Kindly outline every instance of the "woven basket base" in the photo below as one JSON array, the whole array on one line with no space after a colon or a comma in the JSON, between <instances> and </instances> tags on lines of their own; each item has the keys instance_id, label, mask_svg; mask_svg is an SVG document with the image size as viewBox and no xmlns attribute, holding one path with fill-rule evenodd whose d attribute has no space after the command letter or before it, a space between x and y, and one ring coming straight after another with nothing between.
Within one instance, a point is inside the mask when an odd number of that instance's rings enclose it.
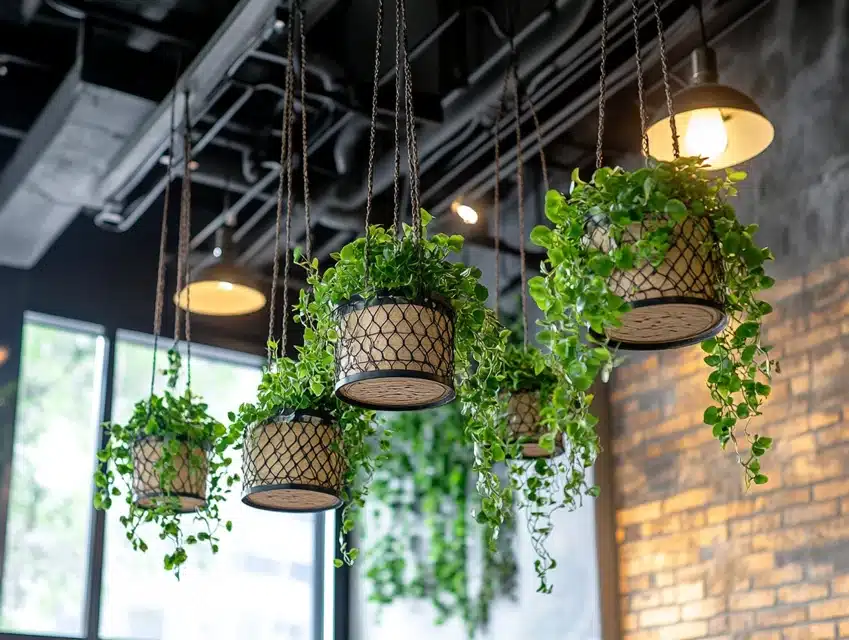
<instances>
[{"instance_id":1,"label":"woven basket base","mask_svg":"<svg viewBox=\"0 0 849 640\"><path fill-rule=\"evenodd\" d=\"M205 503L205 499L195 496L179 496L179 507L178 509L180 513L191 513L203 507ZM161 495L152 495L150 496L141 497L135 502L138 506L145 509L154 508L161 503L174 497L166 498Z\"/></svg>"},{"instance_id":2,"label":"woven basket base","mask_svg":"<svg viewBox=\"0 0 849 640\"><path fill-rule=\"evenodd\" d=\"M410 377L393 377L389 374L380 377L352 382L339 386L336 392L339 398L350 404L367 408L402 411L438 406L454 400L455 394L453 388L441 382L426 379Z\"/></svg>"},{"instance_id":3,"label":"woven basket base","mask_svg":"<svg viewBox=\"0 0 849 640\"><path fill-rule=\"evenodd\" d=\"M610 340L620 343L620 347L627 349L673 348L690 345L712 337L721 331L727 322L727 318L721 310L701 304L675 302L636 307L627 312L622 318L622 326L608 331Z\"/></svg>"},{"instance_id":4,"label":"woven basket base","mask_svg":"<svg viewBox=\"0 0 849 640\"><path fill-rule=\"evenodd\" d=\"M562 445L562 434L557 434L561 436L556 444L553 452L548 451L537 443L530 442L522 445L521 452L521 456L526 459L547 458L552 458L557 457L564 452Z\"/></svg>"},{"instance_id":5,"label":"woven basket base","mask_svg":"<svg viewBox=\"0 0 849 640\"><path fill-rule=\"evenodd\" d=\"M341 501L337 496L306 489L295 489L275 488L267 490L255 488L253 493L248 494L243 497L243 503L261 509L283 512L315 512L331 510L340 506Z\"/></svg>"}]
</instances>

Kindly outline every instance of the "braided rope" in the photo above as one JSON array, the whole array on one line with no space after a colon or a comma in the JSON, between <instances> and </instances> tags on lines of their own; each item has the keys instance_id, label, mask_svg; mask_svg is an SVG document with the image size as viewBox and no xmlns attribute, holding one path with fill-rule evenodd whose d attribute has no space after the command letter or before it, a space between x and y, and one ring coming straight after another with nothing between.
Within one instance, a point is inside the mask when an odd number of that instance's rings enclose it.
<instances>
[{"instance_id":1,"label":"braided rope","mask_svg":"<svg viewBox=\"0 0 849 640\"><path fill-rule=\"evenodd\" d=\"M602 0L602 21L601 44L600 74L599 83L598 118L598 126L596 156L596 169L601 168L603 164L603 142L605 126L606 88L607 47L609 14L609 0Z\"/></svg>"},{"instance_id":2,"label":"braided rope","mask_svg":"<svg viewBox=\"0 0 849 640\"><path fill-rule=\"evenodd\" d=\"M632 8L633 30L635 49L635 57L637 76L637 80L639 111L641 139L641 145L643 154L647 160L649 156L649 141L647 133L647 122L641 54L641 49L639 35L639 15L638 0L632 0Z\"/></svg>"},{"instance_id":3,"label":"braided rope","mask_svg":"<svg viewBox=\"0 0 849 640\"><path fill-rule=\"evenodd\" d=\"M369 272L369 261L370 245L369 230L373 199L375 155L376 125L380 67L384 16L384 0L378 0L374 63L372 106L369 141L369 153L367 179L367 195L365 221L364 268L364 289L368 288Z\"/></svg>"},{"instance_id":4,"label":"braided rope","mask_svg":"<svg viewBox=\"0 0 849 640\"><path fill-rule=\"evenodd\" d=\"M672 138L673 153L675 160L680 157L679 137L678 134L674 107L670 83L664 29L659 6L658 0L653 0L653 6L658 32L658 41L663 81Z\"/></svg>"}]
</instances>

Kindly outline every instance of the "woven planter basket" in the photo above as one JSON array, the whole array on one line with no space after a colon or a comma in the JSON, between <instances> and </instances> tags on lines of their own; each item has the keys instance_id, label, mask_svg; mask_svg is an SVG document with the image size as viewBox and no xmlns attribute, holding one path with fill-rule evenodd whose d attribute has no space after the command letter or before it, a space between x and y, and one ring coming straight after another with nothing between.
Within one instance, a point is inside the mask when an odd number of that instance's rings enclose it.
<instances>
[{"instance_id":1,"label":"woven planter basket","mask_svg":"<svg viewBox=\"0 0 849 640\"><path fill-rule=\"evenodd\" d=\"M622 317L622 326L608 331L607 337L621 348L636 350L660 350L686 346L700 342L718 334L728 323L716 285L723 275L709 217L689 216L674 227L669 249L663 262L657 268L649 264L629 270L614 270L608 280L608 289L630 303L631 309ZM606 225L591 220L588 224L588 242L606 252L611 244ZM633 223L623 234L622 243L632 243L638 240L647 229L644 223Z\"/></svg>"},{"instance_id":2,"label":"woven planter basket","mask_svg":"<svg viewBox=\"0 0 849 640\"><path fill-rule=\"evenodd\" d=\"M206 501L207 463L206 451L196 446L191 453L187 444L181 444L179 453L172 461L177 474L166 491L161 487L160 473L156 466L161 457L164 443L163 439L158 437L149 437L138 440L133 447L133 490L136 504L143 508L152 508L167 500L179 499L179 513L189 513L203 507ZM193 467L190 463L190 455L202 463Z\"/></svg>"},{"instance_id":3,"label":"woven planter basket","mask_svg":"<svg viewBox=\"0 0 849 640\"><path fill-rule=\"evenodd\" d=\"M539 403L539 392L524 390L514 392L508 397L507 416L510 437L515 441L521 441L521 457L527 459L555 457L561 455L564 451L562 433L558 433L555 440L555 448L553 454L539 445L539 438L541 434Z\"/></svg>"},{"instance_id":4,"label":"woven planter basket","mask_svg":"<svg viewBox=\"0 0 849 640\"><path fill-rule=\"evenodd\" d=\"M336 345L336 395L349 404L371 409L401 411L422 409L446 404L454 399L454 314L449 305L433 298L412 299L391 295L381 295L372 300L355 299L336 308L339 338Z\"/></svg>"},{"instance_id":5,"label":"woven planter basket","mask_svg":"<svg viewBox=\"0 0 849 640\"><path fill-rule=\"evenodd\" d=\"M344 467L343 457L340 453L341 435L338 425L328 416L312 411L283 412L266 423L255 426L246 436L243 449L243 503L259 509L282 512L318 512L336 508L342 504L341 495Z\"/></svg>"}]
</instances>

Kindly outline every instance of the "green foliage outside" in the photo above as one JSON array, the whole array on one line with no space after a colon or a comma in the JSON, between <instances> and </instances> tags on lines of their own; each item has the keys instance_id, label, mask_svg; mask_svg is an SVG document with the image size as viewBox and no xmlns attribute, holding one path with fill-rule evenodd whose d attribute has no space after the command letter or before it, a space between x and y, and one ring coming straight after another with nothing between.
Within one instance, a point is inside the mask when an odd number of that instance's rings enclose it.
<instances>
[{"instance_id":1,"label":"green foliage outside","mask_svg":"<svg viewBox=\"0 0 849 640\"><path fill-rule=\"evenodd\" d=\"M372 522L383 535L370 541L366 562L366 575L371 588L370 600L383 606L407 598L427 600L433 605L437 626L455 617L463 619L469 639L489 622L490 610L497 598L515 598L517 568L513 548L513 531L510 521L502 527L497 550L493 552L487 543L488 533L471 519L469 511L479 503L472 489L473 444L466 435L464 418L457 403L424 412L398 414L384 420L393 433L388 457L373 478L371 489ZM473 591L471 574L480 575L477 591ZM476 536L482 544L470 544Z\"/></svg>"}]
</instances>

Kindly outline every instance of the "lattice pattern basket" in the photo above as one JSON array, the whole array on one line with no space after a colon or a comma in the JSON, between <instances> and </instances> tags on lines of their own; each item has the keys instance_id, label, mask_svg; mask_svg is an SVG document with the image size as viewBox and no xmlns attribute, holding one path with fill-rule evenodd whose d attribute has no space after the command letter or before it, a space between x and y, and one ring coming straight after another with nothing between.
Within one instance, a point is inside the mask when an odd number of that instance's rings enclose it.
<instances>
[{"instance_id":1,"label":"lattice pattern basket","mask_svg":"<svg viewBox=\"0 0 849 640\"><path fill-rule=\"evenodd\" d=\"M521 442L521 457L529 459L555 457L561 455L564 451L562 433L558 433L555 440L555 448L553 454L538 444L541 435L540 414L540 395L538 391L520 390L509 395L507 409L507 422L511 438L515 441Z\"/></svg>"},{"instance_id":2,"label":"lattice pattern basket","mask_svg":"<svg viewBox=\"0 0 849 640\"><path fill-rule=\"evenodd\" d=\"M336 308L339 338L336 347L336 395L349 404L371 409L403 411L435 407L451 402L455 398L454 383L454 313L449 305L433 298L412 299L393 295L382 295L372 300L355 299Z\"/></svg>"},{"instance_id":3,"label":"lattice pattern basket","mask_svg":"<svg viewBox=\"0 0 849 640\"><path fill-rule=\"evenodd\" d=\"M178 454L173 457L171 462L176 472L170 487L165 488L161 487L161 471L159 467L165 441L159 437L140 438L133 446L133 490L136 504L143 508L151 508L170 500L178 501L179 513L191 513L204 506L206 501L206 489L208 465L205 451L197 446L191 450L187 444L181 442Z\"/></svg>"},{"instance_id":4,"label":"lattice pattern basket","mask_svg":"<svg viewBox=\"0 0 849 640\"><path fill-rule=\"evenodd\" d=\"M306 513L324 511L336 508L342 504L341 495L344 472L344 461L341 452L341 434L338 424L328 416L315 411L284 412L264 423L255 426L246 434L243 450L243 503L256 508L273 511Z\"/></svg>"},{"instance_id":5,"label":"lattice pattern basket","mask_svg":"<svg viewBox=\"0 0 849 640\"><path fill-rule=\"evenodd\" d=\"M695 344L718 334L728 322L717 285L722 277L721 263L710 220L706 217L689 216L674 226L671 236L670 247L663 262L657 268L648 263L629 270L615 269L608 280L609 289L630 303L631 309L622 319L622 326L608 331L608 338L621 348L635 350L663 350ZM606 225L592 218L588 223L588 242L606 252L611 242ZM644 222L632 224L623 234L622 243L635 243L648 229Z\"/></svg>"}]
</instances>

